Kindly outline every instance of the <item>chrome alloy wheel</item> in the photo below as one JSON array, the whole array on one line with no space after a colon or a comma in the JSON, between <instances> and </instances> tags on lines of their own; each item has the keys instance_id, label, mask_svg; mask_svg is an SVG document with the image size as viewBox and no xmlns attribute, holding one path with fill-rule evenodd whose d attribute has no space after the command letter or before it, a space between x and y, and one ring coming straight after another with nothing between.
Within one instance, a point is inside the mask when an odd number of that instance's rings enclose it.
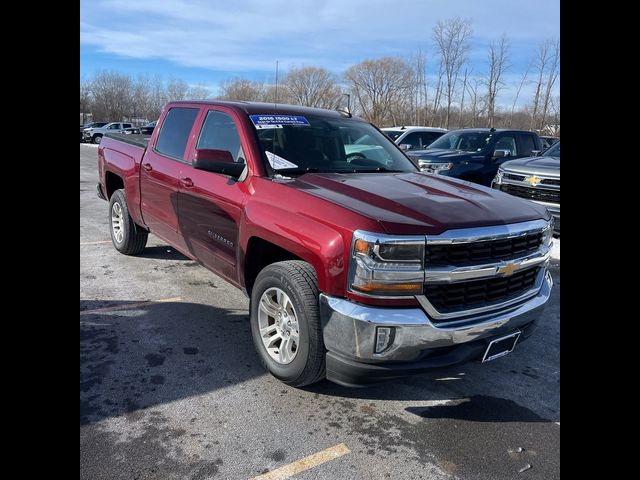
<instances>
[{"instance_id":1,"label":"chrome alloy wheel","mask_svg":"<svg viewBox=\"0 0 640 480\"><path fill-rule=\"evenodd\" d=\"M294 360L299 348L299 327L295 310L289 296L281 289L273 287L266 290L261 296L258 313L258 324L262 341L267 352L272 359L281 364L289 364Z\"/></svg>"},{"instance_id":2,"label":"chrome alloy wheel","mask_svg":"<svg viewBox=\"0 0 640 480\"><path fill-rule=\"evenodd\" d=\"M117 243L121 243L123 241L124 231L124 217L121 205L117 202L112 204L111 217L111 224L114 237Z\"/></svg>"}]
</instances>

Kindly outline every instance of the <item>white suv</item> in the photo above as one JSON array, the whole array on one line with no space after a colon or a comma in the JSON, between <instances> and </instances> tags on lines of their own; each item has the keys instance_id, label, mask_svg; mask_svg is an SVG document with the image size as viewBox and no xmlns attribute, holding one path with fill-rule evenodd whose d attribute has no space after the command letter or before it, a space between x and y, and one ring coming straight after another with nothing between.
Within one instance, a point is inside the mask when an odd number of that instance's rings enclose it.
<instances>
[{"instance_id":1,"label":"white suv","mask_svg":"<svg viewBox=\"0 0 640 480\"><path fill-rule=\"evenodd\" d=\"M381 128L381 131L391 138L397 145L404 150L414 150L425 149L430 144L449 130L442 128L418 126L403 126L401 127L391 127Z\"/></svg>"},{"instance_id":2,"label":"white suv","mask_svg":"<svg viewBox=\"0 0 640 480\"><path fill-rule=\"evenodd\" d=\"M106 133L123 133L125 129L133 127L132 123L111 122L99 128L87 128L83 130L83 133L85 141L91 141L92 143L99 144L103 135Z\"/></svg>"}]
</instances>

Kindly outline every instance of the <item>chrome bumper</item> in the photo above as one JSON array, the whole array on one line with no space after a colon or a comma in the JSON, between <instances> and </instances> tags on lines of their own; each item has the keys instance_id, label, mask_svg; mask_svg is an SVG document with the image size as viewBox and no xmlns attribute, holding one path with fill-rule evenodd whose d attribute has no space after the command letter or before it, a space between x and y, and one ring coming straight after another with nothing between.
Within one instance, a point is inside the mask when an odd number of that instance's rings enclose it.
<instances>
[{"instance_id":1,"label":"chrome bumper","mask_svg":"<svg viewBox=\"0 0 640 480\"><path fill-rule=\"evenodd\" d=\"M454 346L506 332L528 324L538 318L550 296L553 281L549 272L545 270L543 283L536 295L517 305L499 311L465 318L465 322L456 322L455 326L436 325L422 308L396 308L374 307L354 303L343 299L320 294L320 308L325 347L331 352L359 362L370 363L383 363L389 361L415 361L421 358L427 349ZM385 352L378 354L374 353L377 326L395 326L395 336L392 344Z\"/></svg>"}]
</instances>

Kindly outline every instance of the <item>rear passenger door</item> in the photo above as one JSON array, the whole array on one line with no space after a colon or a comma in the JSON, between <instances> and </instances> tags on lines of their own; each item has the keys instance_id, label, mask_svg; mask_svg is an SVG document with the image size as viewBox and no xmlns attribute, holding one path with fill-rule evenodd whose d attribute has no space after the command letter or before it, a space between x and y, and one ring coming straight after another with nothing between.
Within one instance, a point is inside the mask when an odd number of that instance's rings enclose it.
<instances>
[{"instance_id":1,"label":"rear passenger door","mask_svg":"<svg viewBox=\"0 0 640 480\"><path fill-rule=\"evenodd\" d=\"M154 145L149 145L140 165L140 182L142 215L145 223L152 232L170 243L180 247L184 247L178 234L178 194L181 171L187 163L185 153L192 136L193 125L199 112L199 108L180 107L171 107L164 118Z\"/></svg>"},{"instance_id":2,"label":"rear passenger door","mask_svg":"<svg viewBox=\"0 0 640 480\"><path fill-rule=\"evenodd\" d=\"M247 194L247 188L244 182L235 180L229 176L193 168L190 162L182 166L182 182L179 189L179 231L188 250L201 263L233 283L238 284L237 257L239 226L243 202ZM246 148L241 139L239 125L234 113L221 107L206 109L203 113L204 119L200 133L196 132L196 140L188 158L193 159L197 148L229 151L235 162L246 164Z\"/></svg>"}]
</instances>

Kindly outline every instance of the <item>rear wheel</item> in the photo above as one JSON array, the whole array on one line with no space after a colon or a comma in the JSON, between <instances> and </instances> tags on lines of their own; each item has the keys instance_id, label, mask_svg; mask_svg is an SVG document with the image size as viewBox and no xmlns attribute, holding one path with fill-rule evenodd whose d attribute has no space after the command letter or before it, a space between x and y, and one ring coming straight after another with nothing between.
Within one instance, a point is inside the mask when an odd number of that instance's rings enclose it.
<instances>
[{"instance_id":1,"label":"rear wheel","mask_svg":"<svg viewBox=\"0 0 640 480\"><path fill-rule=\"evenodd\" d=\"M317 382L325 378L325 351L321 328L318 300L318 290L316 273L312 266L302 261L285 261L272 264L264 268L257 277L252 290L250 311L252 334L255 347L265 368L278 379L292 386L299 387Z\"/></svg>"},{"instance_id":2,"label":"rear wheel","mask_svg":"<svg viewBox=\"0 0 640 480\"><path fill-rule=\"evenodd\" d=\"M129 214L123 189L118 189L112 195L110 201L110 212L109 216L111 237L114 247L120 252L127 255L133 255L141 253L144 249L146 245L148 237L148 232L135 224Z\"/></svg>"}]
</instances>

